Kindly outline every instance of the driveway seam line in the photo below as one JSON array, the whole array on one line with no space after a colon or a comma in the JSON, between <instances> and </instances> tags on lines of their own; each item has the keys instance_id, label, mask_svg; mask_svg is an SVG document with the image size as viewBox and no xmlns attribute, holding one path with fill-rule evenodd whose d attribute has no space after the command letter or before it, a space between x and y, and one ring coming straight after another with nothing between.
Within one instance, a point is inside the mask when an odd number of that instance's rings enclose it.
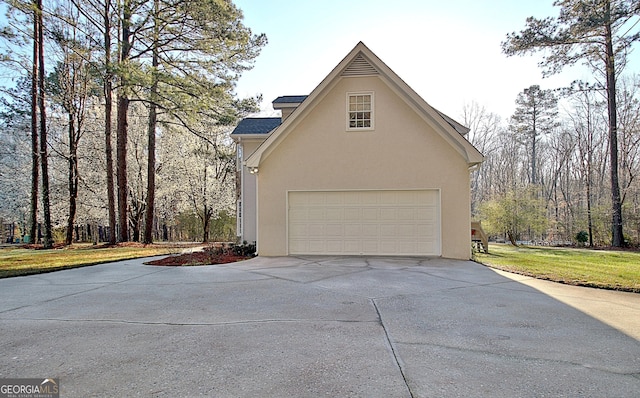
<instances>
[{"instance_id":1,"label":"driveway seam line","mask_svg":"<svg viewBox=\"0 0 640 398\"><path fill-rule=\"evenodd\" d=\"M273 319L251 320L224 322L195 322L197 323L165 322L137 321L113 319L71 319L49 318L22 318L18 319L0 318L0 321L19 321L48 322L55 322L104 323L139 325L158 326L228 326L254 324L283 323L379 323L379 320L359 320L337 319Z\"/></svg>"},{"instance_id":2,"label":"driveway seam line","mask_svg":"<svg viewBox=\"0 0 640 398\"><path fill-rule=\"evenodd\" d=\"M431 347L441 348L442 349L467 353L487 355L500 358L506 358L528 362L537 362L563 364L579 367L590 370L594 370L605 373L622 376L629 376L638 377L640 373L633 370L629 372L625 372L617 371L603 367L580 362L555 358L549 358L532 356L518 355L513 355L502 352L495 352L488 350L483 350L464 347L459 347L441 344L425 342L413 342L399 341L398 345L407 345Z\"/></svg>"},{"instance_id":3,"label":"driveway seam line","mask_svg":"<svg viewBox=\"0 0 640 398\"><path fill-rule=\"evenodd\" d=\"M381 326L384 332L385 338L390 348L395 362L399 370L402 377L404 383L410 396L413 398L416 397L410 387L398 354L394 345L391 339L388 331L384 322L380 311L378 307L375 299L370 299L371 302L376 312Z\"/></svg>"},{"instance_id":4,"label":"driveway seam line","mask_svg":"<svg viewBox=\"0 0 640 398\"><path fill-rule=\"evenodd\" d=\"M1 311L0 310L0 314L5 314L14 311L20 310L26 308L67 298L102 289L108 286L116 285L136 279L162 272L166 272L168 270L159 270L153 272L114 282L108 282L100 284L94 283L88 283L85 285L99 285L92 288L71 293L55 297L27 305L16 308L9 309ZM72 286L84 286L81 284L75 284ZM63 285L57 285L60 286L65 286Z\"/></svg>"}]
</instances>

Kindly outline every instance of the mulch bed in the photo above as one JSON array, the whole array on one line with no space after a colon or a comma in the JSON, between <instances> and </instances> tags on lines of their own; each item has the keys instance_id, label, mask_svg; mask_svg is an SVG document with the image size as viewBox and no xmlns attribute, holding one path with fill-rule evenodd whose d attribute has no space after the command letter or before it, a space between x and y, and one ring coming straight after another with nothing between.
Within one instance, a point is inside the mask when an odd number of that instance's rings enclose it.
<instances>
[{"instance_id":1,"label":"mulch bed","mask_svg":"<svg viewBox=\"0 0 640 398\"><path fill-rule=\"evenodd\" d=\"M211 250L205 250L198 252L181 254L167 257L162 259L147 262L144 264L163 266L194 266L220 264L223 264L242 261L252 257L234 255L233 253L217 254Z\"/></svg>"}]
</instances>

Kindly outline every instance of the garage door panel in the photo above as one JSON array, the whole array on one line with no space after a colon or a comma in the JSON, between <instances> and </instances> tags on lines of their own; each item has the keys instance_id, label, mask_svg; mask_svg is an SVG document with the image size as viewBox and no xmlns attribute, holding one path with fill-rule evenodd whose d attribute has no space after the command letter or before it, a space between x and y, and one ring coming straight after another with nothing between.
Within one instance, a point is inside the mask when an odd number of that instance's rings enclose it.
<instances>
[{"instance_id":1,"label":"garage door panel","mask_svg":"<svg viewBox=\"0 0 640 398\"><path fill-rule=\"evenodd\" d=\"M341 238L344 234L344 225L342 224L327 224L326 227L326 235L330 237L339 238Z\"/></svg>"},{"instance_id":2,"label":"garage door panel","mask_svg":"<svg viewBox=\"0 0 640 398\"><path fill-rule=\"evenodd\" d=\"M358 254L362 252L362 246L360 241L358 240L352 240L346 239L344 242L344 254Z\"/></svg>"},{"instance_id":3,"label":"garage door panel","mask_svg":"<svg viewBox=\"0 0 640 398\"><path fill-rule=\"evenodd\" d=\"M435 228L434 224L430 223L420 223L415 225L416 231L415 235L418 236L422 236L428 238L434 238Z\"/></svg>"},{"instance_id":4,"label":"garage door panel","mask_svg":"<svg viewBox=\"0 0 640 398\"><path fill-rule=\"evenodd\" d=\"M294 223L296 224L291 224L289 229L290 235L290 236L294 236L300 238L298 239L302 239L308 236L308 225L306 224Z\"/></svg>"},{"instance_id":5,"label":"garage door panel","mask_svg":"<svg viewBox=\"0 0 640 398\"><path fill-rule=\"evenodd\" d=\"M413 224L401 224L396 226L396 233L399 237L403 237L406 239L411 239L411 238L416 236L417 232L417 227Z\"/></svg>"},{"instance_id":6,"label":"garage door panel","mask_svg":"<svg viewBox=\"0 0 640 398\"><path fill-rule=\"evenodd\" d=\"M381 236L394 236L398 235L398 225L388 224L383 224L385 225L380 225L380 232Z\"/></svg>"},{"instance_id":7,"label":"garage door panel","mask_svg":"<svg viewBox=\"0 0 640 398\"><path fill-rule=\"evenodd\" d=\"M413 207L410 207L406 208L399 208L397 212L397 220L413 220L418 218L417 209Z\"/></svg>"},{"instance_id":8,"label":"garage door panel","mask_svg":"<svg viewBox=\"0 0 640 398\"><path fill-rule=\"evenodd\" d=\"M309 252L308 245L308 240L292 239L289 243L289 248L292 253L305 253Z\"/></svg>"},{"instance_id":9,"label":"garage door panel","mask_svg":"<svg viewBox=\"0 0 640 398\"><path fill-rule=\"evenodd\" d=\"M353 237L360 236L361 234L362 229L360 224L347 223L349 224L345 224L345 237Z\"/></svg>"},{"instance_id":10,"label":"garage door panel","mask_svg":"<svg viewBox=\"0 0 640 398\"><path fill-rule=\"evenodd\" d=\"M351 207L347 207L344 211L344 219L347 221L357 221L362 219L362 212L360 208Z\"/></svg>"},{"instance_id":11,"label":"garage door panel","mask_svg":"<svg viewBox=\"0 0 640 398\"><path fill-rule=\"evenodd\" d=\"M379 231L380 227L378 224L362 224L361 229L361 233L363 237L376 237L379 235Z\"/></svg>"},{"instance_id":12,"label":"garage door panel","mask_svg":"<svg viewBox=\"0 0 640 398\"><path fill-rule=\"evenodd\" d=\"M380 220L387 222L390 221L392 222L397 220L398 218L398 211L399 209L391 207L387 208L381 208L380 211Z\"/></svg>"},{"instance_id":13,"label":"garage door panel","mask_svg":"<svg viewBox=\"0 0 640 398\"><path fill-rule=\"evenodd\" d=\"M340 205L344 204L344 199L345 201L344 195L341 195L340 192L327 192L325 193L324 194L324 203L328 205Z\"/></svg>"},{"instance_id":14,"label":"garage door panel","mask_svg":"<svg viewBox=\"0 0 640 398\"><path fill-rule=\"evenodd\" d=\"M380 201L380 195L371 195L366 192L362 191L363 192L358 192L356 195L358 199L358 201L354 204L359 205L378 205Z\"/></svg>"},{"instance_id":15,"label":"garage door panel","mask_svg":"<svg viewBox=\"0 0 640 398\"><path fill-rule=\"evenodd\" d=\"M309 224L308 229L308 237L312 239L317 238L324 238L326 235L325 231L326 227L325 225L321 224Z\"/></svg>"},{"instance_id":16,"label":"garage door panel","mask_svg":"<svg viewBox=\"0 0 640 398\"><path fill-rule=\"evenodd\" d=\"M344 209L342 208L327 208L326 211L326 215L325 219L331 221L340 221L344 220Z\"/></svg>"},{"instance_id":17,"label":"garage door panel","mask_svg":"<svg viewBox=\"0 0 640 398\"><path fill-rule=\"evenodd\" d=\"M391 254L396 254L399 252L398 247L398 241L396 240L384 240L384 239L380 241L380 247L383 252Z\"/></svg>"},{"instance_id":18,"label":"garage door panel","mask_svg":"<svg viewBox=\"0 0 640 398\"><path fill-rule=\"evenodd\" d=\"M386 254L409 255L440 255L439 192L434 190L416 191L342 191L320 192L289 192L289 254Z\"/></svg>"},{"instance_id":19,"label":"garage door panel","mask_svg":"<svg viewBox=\"0 0 640 398\"><path fill-rule=\"evenodd\" d=\"M364 254L365 253L378 253L380 252L379 247L379 242L376 240L368 240L364 239L363 242L362 246Z\"/></svg>"},{"instance_id":20,"label":"garage door panel","mask_svg":"<svg viewBox=\"0 0 640 398\"><path fill-rule=\"evenodd\" d=\"M418 247L416 242L412 241L400 241L398 245L399 251L401 253L414 253L418 252Z\"/></svg>"},{"instance_id":21,"label":"garage door panel","mask_svg":"<svg viewBox=\"0 0 640 398\"><path fill-rule=\"evenodd\" d=\"M368 207L362 209L362 220L365 221L373 222L377 222L379 218L379 209L377 208L372 208Z\"/></svg>"},{"instance_id":22,"label":"garage door panel","mask_svg":"<svg viewBox=\"0 0 640 398\"><path fill-rule=\"evenodd\" d=\"M325 213L326 213L325 209L320 207L316 208L313 207L308 209L308 213L306 216L309 220L314 221L324 221L325 219Z\"/></svg>"}]
</instances>

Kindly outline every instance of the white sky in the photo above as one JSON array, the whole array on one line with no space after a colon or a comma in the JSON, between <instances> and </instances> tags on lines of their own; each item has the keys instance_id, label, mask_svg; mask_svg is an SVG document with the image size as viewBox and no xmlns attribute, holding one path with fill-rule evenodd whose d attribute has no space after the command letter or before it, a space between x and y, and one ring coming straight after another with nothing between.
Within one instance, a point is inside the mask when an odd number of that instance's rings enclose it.
<instances>
[{"instance_id":1,"label":"white sky","mask_svg":"<svg viewBox=\"0 0 640 398\"><path fill-rule=\"evenodd\" d=\"M363 42L408 84L431 105L459 121L463 106L474 101L506 119L514 112L516 95L527 87L537 83L544 89L564 87L577 79L593 81L590 71L582 67L569 68L559 75L543 79L537 64L540 60L539 56L507 57L500 52L507 33L523 30L527 16L541 18L559 15L559 8L552 6L553 0L272 0L234 0L235 4L244 11L246 25L255 33L265 33L270 41L255 62L255 68L241 76L236 92L241 97L263 94L262 110L272 110L271 101L281 95L304 95L310 93L359 41ZM633 69L638 63L632 63L626 68Z\"/></svg>"}]
</instances>

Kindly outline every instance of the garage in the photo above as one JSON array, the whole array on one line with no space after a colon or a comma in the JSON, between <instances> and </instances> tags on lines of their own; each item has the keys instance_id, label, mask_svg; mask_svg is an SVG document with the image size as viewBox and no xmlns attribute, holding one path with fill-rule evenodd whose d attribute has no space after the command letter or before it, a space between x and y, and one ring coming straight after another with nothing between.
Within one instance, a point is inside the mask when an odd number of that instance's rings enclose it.
<instances>
[{"instance_id":1,"label":"garage","mask_svg":"<svg viewBox=\"0 0 640 398\"><path fill-rule=\"evenodd\" d=\"M354 190L352 191L289 191L288 196L288 252L293 255L302 254L359 255L402 255L441 256L440 227L440 190Z\"/></svg>"}]
</instances>

